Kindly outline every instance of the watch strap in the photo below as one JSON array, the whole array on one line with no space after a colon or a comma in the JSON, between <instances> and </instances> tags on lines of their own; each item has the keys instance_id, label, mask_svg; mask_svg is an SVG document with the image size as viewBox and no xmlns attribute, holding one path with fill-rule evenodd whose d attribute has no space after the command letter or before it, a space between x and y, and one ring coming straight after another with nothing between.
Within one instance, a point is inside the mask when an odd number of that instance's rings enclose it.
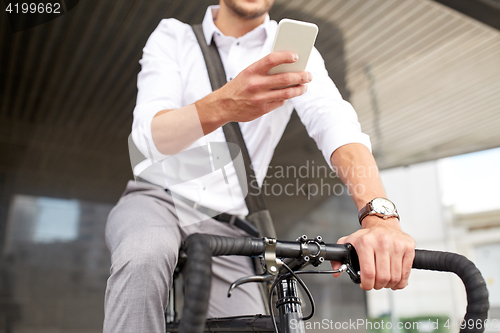
<instances>
[{"instance_id":1,"label":"watch strap","mask_svg":"<svg viewBox=\"0 0 500 333\"><path fill-rule=\"evenodd\" d=\"M369 215L372 210L371 207L371 201L370 201L363 207L361 209L358 213L358 218L360 225L361 225L364 218Z\"/></svg>"}]
</instances>

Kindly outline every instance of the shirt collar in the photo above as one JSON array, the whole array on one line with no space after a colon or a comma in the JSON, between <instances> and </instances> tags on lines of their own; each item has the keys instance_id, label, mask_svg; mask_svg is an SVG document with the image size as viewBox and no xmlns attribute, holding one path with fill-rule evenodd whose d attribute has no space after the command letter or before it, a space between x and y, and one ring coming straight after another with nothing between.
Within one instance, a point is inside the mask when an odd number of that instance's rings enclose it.
<instances>
[{"instance_id":1,"label":"shirt collar","mask_svg":"<svg viewBox=\"0 0 500 333\"><path fill-rule=\"evenodd\" d=\"M217 16L219 8L219 5L214 5L208 7L204 18L202 24L203 29L205 38L207 45L210 45L214 34L218 33L222 34L215 24L214 20ZM266 33L266 37L271 36L270 25L270 18L268 14L266 14L265 20L263 24L253 30L254 31L262 27L263 27Z\"/></svg>"}]
</instances>

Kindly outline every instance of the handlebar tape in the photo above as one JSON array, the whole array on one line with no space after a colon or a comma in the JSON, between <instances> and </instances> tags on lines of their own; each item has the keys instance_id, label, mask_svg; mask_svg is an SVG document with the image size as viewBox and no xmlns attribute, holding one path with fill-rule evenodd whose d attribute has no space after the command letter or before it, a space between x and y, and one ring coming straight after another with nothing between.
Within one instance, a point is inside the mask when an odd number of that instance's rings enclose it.
<instances>
[{"instance_id":1,"label":"handlebar tape","mask_svg":"<svg viewBox=\"0 0 500 333\"><path fill-rule=\"evenodd\" d=\"M249 237L241 237L237 238L220 236L214 235L206 235L209 247L213 256L232 255L248 256L252 256L259 255L263 253L265 249L265 245L262 239L258 239Z\"/></svg>"},{"instance_id":2,"label":"handlebar tape","mask_svg":"<svg viewBox=\"0 0 500 333\"><path fill-rule=\"evenodd\" d=\"M234 255L251 256L263 253L265 249L264 242L260 239L256 239L249 237L236 238L213 235L193 234L186 238L184 246L188 258L185 269L186 274L183 313L179 326L179 332L192 333L196 333L203 332L205 324L208 307L211 285L211 256Z\"/></svg>"},{"instance_id":3,"label":"handlebar tape","mask_svg":"<svg viewBox=\"0 0 500 333\"><path fill-rule=\"evenodd\" d=\"M206 236L199 234L195 234L188 237L184 243L187 256L185 282L185 295L184 299L183 314L179 326L179 332L194 333L203 332L205 324L208 308L211 285L211 279L212 273L211 268L212 254Z\"/></svg>"},{"instance_id":4,"label":"handlebar tape","mask_svg":"<svg viewBox=\"0 0 500 333\"><path fill-rule=\"evenodd\" d=\"M418 269L449 272L452 272L459 276L465 286L468 304L466 314L464 318L465 322L463 326L466 326L459 331L462 333L478 333L484 331L484 321L487 317L489 307L488 292L485 281L480 272L474 264L464 256L454 253L416 249L415 252L415 258L413 264L413 268Z\"/></svg>"}]
</instances>

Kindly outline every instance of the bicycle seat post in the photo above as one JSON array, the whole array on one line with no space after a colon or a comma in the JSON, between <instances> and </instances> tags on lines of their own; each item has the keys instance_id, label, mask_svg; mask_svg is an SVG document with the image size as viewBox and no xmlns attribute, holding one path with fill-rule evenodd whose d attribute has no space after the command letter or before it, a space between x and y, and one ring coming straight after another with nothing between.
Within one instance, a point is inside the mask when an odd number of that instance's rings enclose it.
<instances>
[{"instance_id":1,"label":"bicycle seat post","mask_svg":"<svg viewBox=\"0 0 500 333\"><path fill-rule=\"evenodd\" d=\"M282 325L283 333L304 333L305 331L302 319L303 317L301 309L302 300L298 297L297 284L295 278L286 278L277 284L278 299L276 303L276 307L279 312L280 323L284 323Z\"/></svg>"}]
</instances>

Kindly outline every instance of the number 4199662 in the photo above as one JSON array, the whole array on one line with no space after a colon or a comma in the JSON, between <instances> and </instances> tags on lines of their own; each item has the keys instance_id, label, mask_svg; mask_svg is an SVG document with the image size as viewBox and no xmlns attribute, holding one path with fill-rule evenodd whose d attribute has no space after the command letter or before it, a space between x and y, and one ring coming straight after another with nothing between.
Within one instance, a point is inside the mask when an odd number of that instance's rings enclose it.
<instances>
[{"instance_id":1,"label":"number 4199662","mask_svg":"<svg viewBox=\"0 0 500 333\"><path fill-rule=\"evenodd\" d=\"M44 13L51 14L61 14L61 3L36 3L32 2L18 3L14 3L10 2L6 8L6 12L16 14L25 13L30 13L34 14L35 13L40 14Z\"/></svg>"}]
</instances>

